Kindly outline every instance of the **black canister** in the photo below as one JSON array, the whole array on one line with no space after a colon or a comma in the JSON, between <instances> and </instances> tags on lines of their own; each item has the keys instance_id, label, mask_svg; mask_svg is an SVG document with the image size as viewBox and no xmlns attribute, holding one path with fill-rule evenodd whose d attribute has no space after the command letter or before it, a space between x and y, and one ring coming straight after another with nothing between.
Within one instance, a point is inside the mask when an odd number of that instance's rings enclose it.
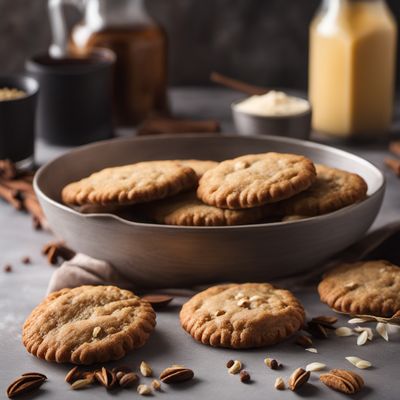
<instances>
[{"instance_id":1,"label":"black canister","mask_svg":"<svg viewBox=\"0 0 400 400\"><path fill-rule=\"evenodd\" d=\"M103 49L98 49L85 58L52 58L47 55L36 56L27 62L26 67L28 72L38 80L41 88L39 98L37 120L36 126L38 135L42 137L51 144L74 146L110 138L113 134L112 111L112 76L115 57L111 51Z\"/></svg>"},{"instance_id":2,"label":"black canister","mask_svg":"<svg viewBox=\"0 0 400 400\"><path fill-rule=\"evenodd\" d=\"M30 166L33 162L34 148L34 141L35 113L37 97L39 86L36 80L26 76L19 75L14 76L0 77L0 89L15 89L24 93L19 97L13 98L0 101L0 159L9 159L17 164L21 168Z\"/></svg>"}]
</instances>

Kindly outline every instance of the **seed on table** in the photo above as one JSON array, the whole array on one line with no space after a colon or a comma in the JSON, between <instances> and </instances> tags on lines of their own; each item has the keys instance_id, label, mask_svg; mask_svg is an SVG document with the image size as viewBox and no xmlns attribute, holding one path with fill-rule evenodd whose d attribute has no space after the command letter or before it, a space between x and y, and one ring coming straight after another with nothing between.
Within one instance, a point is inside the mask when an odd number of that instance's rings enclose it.
<instances>
[{"instance_id":1,"label":"seed on table","mask_svg":"<svg viewBox=\"0 0 400 400\"><path fill-rule=\"evenodd\" d=\"M27 265L30 264L31 264L31 260L29 256L24 256L21 260L22 263Z\"/></svg>"},{"instance_id":2,"label":"seed on table","mask_svg":"<svg viewBox=\"0 0 400 400\"><path fill-rule=\"evenodd\" d=\"M5 273L8 273L12 272L13 269L11 265L10 264L6 264L3 269Z\"/></svg>"},{"instance_id":3,"label":"seed on table","mask_svg":"<svg viewBox=\"0 0 400 400\"><path fill-rule=\"evenodd\" d=\"M228 368L231 368L234 363L234 361L233 360L229 360L226 364L227 369Z\"/></svg>"},{"instance_id":4,"label":"seed on table","mask_svg":"<svg viewBox=\"0 0 400 400\"><path fill-rule=\"evenodd\" d=\"M239 360L235 360L231 367L228 370L229 373L231 374L235 374L239 373L242 368L242 365L240 361Z\"/></svg>"},{"instance_id":5,"label":"seed on table","mask_svg":"<svg viewBox=\"0 0 400 400\"><path fill-rule=\"evenodd\" d=\"M274 386L277 390L284 390L285 388L285 384L284 380L280 377L279 377L277 378L276 378Z\"/></svg>"},{"instance_id":6,"label":"seed on table","mask_svg":"<svg viewBox=\"0 0 400 400\"><path fill-rule=\"evenodd\" d=\"M145 377L149 377L152 376L153 372L151 367L144 361L142 361L140 365L140 370L141 374Z\"/></svg>"},{"instance_id":7,"label":"seed on table","mask_svg":"<svg viewBox=\"0 0 400 400\"><path fill-rule=\"evenodd\" d=\"M269 358L265 358L264 361L265 365L266 365L271 369L276 370L280 368L281 366L282 365L278 363L277 360Z\"/></svg>"},{"instance_id":8,"label":"seed on table","mask_svg":"<svg viewBox=\"0 0 400 400\"><path fill-rule=\"evenodd\" d=\"M249 373L247 371L243 370L240 373L240 378L241 382L245 383L250 381L251 378Z\"/></svg>"},{"instance_id":9,"label":"seed on table","mask_svg":"<svg viewBox=\"0 0 400 400\"><path fill-rule=\"evenodd\" d=\"M147 395L151 395L152 391L150 387L148 385L140 384L137 388L137 392L141 395L145 396Z\"/></svg>"},{"instance_id":10,"label":"seed on table","mask_svg":"<svg viewBox=\"0 0 400 400\"><path fill-rule=\"evenodd\" d=\"M83 388L88 386L91 385L92 381L89 379L81 379L77 380L71 384L71 388L74 390L78 390L83 389Z\"/></svg>"},{"instance_id":11,"label":"seed on table","mask_svg":"<svg viewBox=\"0 0 400 400\"><path fill-rule=\"evenodd\" d=\"M159 381L155 379L154 379L151 384L152 388L157 391L161 391L161 385L160 381Z\"/></svg>"}]
</instances>

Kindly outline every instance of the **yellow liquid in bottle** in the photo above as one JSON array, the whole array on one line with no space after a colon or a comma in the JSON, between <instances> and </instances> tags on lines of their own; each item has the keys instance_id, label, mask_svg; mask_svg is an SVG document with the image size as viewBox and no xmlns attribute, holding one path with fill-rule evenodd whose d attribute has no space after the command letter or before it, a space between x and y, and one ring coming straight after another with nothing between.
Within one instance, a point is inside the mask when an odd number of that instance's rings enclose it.
<instances>
[{"instance_id":1,"label":"yellow liquid in bottle","mask_svg":"<svg viewBox=\"0 0 400 400\"><path fill-rule=\"evenodd\" d=\"M316 16L310 27L310 60L309 83L310 98L313 108L313 128L317 131L343 137L380 135L388 132L392 118L394 90L396 40L397 32L396 25L384 2L377 0L332 0L327 10Z\"/></svg>"}]
</instances>

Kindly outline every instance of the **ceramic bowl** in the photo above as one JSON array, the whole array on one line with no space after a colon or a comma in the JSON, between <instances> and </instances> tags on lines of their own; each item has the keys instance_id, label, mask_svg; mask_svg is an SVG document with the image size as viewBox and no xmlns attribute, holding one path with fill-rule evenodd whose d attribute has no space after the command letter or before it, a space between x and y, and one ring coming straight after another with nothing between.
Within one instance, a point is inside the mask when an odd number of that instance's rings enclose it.
<instances>
[{"instance_id":1,"label":"ceramic bowl","mask_svg":"<svg viewBox=\"0 0 400 400\"><path fill-rule=\"evenodd\" d=\"M231 105L232 115L236 130L241 135L247 136L256 135L273 135L308 140L311 132L311 125L312 113L311 104L309 109L301 113L289 115L263 116L252 114L238 110L236 105L246 99L242 99L232 103ZM296 92L284 91L288 94L308 100L305 97L300 95Z\"/></svg>"},{"instance_id":2,"label":"ceramic bowl","mask_svg":"<svg viewBox=\"0 0 400 400\"><path fill-rule=\"evenodd\" d=\"M320 144L292 139L268 136L248 137L199 134L187 135L114 139L80 147L44 165L37 173L34 182L34 188L54 233L77 251L111 262L122 274L139 285L149 287L173 287L221 281L261 281L284 277L315 268L329 258L361 238L373 222L381 206L385 184L383 174L368 161L346 152ZM260 153L270 151L297 153L310 157L313 161L348 170L360 174L368 183L368 198L362 202L322 216L296 221L225 227L181 227L128 221L111 214L81 214L62 204L60 200L60 192L66 184L84 177L99 169L146 160L191 158L221 160L251 153Z\"/></svg>"}]
</instances>

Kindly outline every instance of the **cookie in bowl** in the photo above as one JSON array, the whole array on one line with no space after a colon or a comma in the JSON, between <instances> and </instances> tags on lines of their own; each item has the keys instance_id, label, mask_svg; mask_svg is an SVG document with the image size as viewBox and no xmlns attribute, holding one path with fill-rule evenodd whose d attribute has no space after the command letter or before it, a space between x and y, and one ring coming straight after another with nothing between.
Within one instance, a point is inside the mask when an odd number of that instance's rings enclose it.
<instances>
[{"instance_id":1,"label":"cookie in bowl","mask_svg":"<svg viewBox=\"0 0 400 400\"><path fill-rule=\"evenodd\" d=\"M200 180L197 195L204 203L221 208L238 209L255 207L287 199L309 188L316 179L316 173L314 165L310 159L300 155L269 152L269 153L245 155L234 159L223 161L216 167L206 172Z\"/></svg>"},{"instance_id":2,"label":"cookie in bowl","mask_svg":"<svg viewBox=\"0 0 400 400\"><path fill-rule=\"evenodd\" d=\"M150 304L129 291L112 286L81 286L71 289L63 289L51 294L33 310L23 326L22 341L28 352L39 358L59 363L90 364L120 359L130 351L144 345L147 341L156 324L156 316Z\"/></svg>"},{"instance_id":3,"label":"cookie in bowl","mask_svg":"<svg viewBox=\"0 0 400 400\"><path fill-rule=\"evenodd\" d=\"M356 174L335 168L330 167L320 164L316 164L317 179L307 190L289 199L276 204L276 206L281 214L285 216L315 216L329 213L358 202L364 200L367 194L368 187L363 178Z\"/></svg>"},{"instance_id":4,"label":"cookie in bowl","mask_svg":"<svg viewBox=\"0 0 400 400\"><path fill-rule=\"evenodd\" d=\"M204 344L216 347L223 347L237 349L260 347L277 343L285 339L300 329L304 323L305 313L302 305L290 291L276 288L269 283L246 283L242 284L228 284L214 286L197 294L184 304L180 313L181 326L196 340Z\"/></svg>"},{"instance_id":5,"label":"cookie in bowl","mask_svg":"<svg viewBox=\"0 0 400 400\"><path fill-rule=\"evenodd\" d=\"M266 216L266 209L262 207L256 207L247 209L229 210L211 206L200 201L194 192L189 192L159 201L150 203L146 205L146 212L149 218L157 223L161 224L185 226L227 226L251 224L256 223Z\"/></svg>"},{"instance_id":6,"label":"cookie in bowl","mask_svg":"<svg viewBox=\"0 0 400 400\"><path fill-rule=\"evenodd\" d=\"M175 161L145 161L139 163L116 167L107 168L93 174L76 182L71 183L64 187L62 191L62 198L63 202L69 205L100 204L103 205L123 205L141 203L159 199L176 194L182 191L193 188L197 183L198 179L194 170Z\"/></svg>"}]
</instances>

